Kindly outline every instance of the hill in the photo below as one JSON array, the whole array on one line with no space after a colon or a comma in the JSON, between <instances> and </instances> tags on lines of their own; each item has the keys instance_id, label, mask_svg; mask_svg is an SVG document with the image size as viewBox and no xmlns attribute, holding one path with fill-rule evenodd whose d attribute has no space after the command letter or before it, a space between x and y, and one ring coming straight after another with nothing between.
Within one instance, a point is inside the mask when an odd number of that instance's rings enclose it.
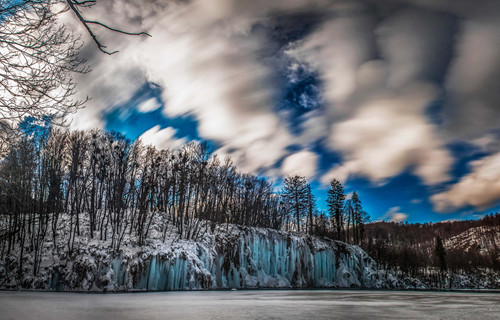
<instances>
[{"instance_id":1,"label":"hill","mask_svg":"<svg viewBox=\"0 0 500 320\"><path fill-rule=\"evenodd\" d=\"M434 251L437 237L443 240L446 251L446 260L448 269L455 271L470 271L485 268L496 270L500 270L500 214L489 214L480 220L450 221L435 223L416 224L385 222L378 222L370 223L365 226L367 241L363 246L369 254L387 269L397 269L415 275L423 273L428 268L437 267Z\"/></svg>"}]
</instances>

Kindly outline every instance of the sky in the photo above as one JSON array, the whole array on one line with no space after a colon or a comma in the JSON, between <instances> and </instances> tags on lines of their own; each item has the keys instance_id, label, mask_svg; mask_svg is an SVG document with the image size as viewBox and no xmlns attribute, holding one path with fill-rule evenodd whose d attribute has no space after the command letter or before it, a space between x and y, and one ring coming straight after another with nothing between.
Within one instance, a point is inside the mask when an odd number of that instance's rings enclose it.
<instances>
[{"instance_id":1,"label":"sky","mask_svg":"<svg viewBox=\"0 0 500 320\"><path fill-rule=\"evenodd\" d=\"M71 127L75 129L99 128L118 131L129 137L157 147L174 149L191 140L208 141L217 154L230 156L241 171L265 176L279 184L285 175L303 174L313 185L319 206L323 208L329 181L333 178L343 181L347 194L357 191L372 220L423 222L478 218L487 213L499 211L500 205L500 2L496 0L352 0L346 1L244 0L143 1L106 0L83 12L85 16L131 32L146 31L151 37L126 36L95 28L98 38L111 50L120 50L114 55L101 54L85 33L82 51L94 71L76 77L78 96L91 98L84 109L72 116ZM61 21L77 32L85 32L68 12Z\"/></svg>"}]
</instances>

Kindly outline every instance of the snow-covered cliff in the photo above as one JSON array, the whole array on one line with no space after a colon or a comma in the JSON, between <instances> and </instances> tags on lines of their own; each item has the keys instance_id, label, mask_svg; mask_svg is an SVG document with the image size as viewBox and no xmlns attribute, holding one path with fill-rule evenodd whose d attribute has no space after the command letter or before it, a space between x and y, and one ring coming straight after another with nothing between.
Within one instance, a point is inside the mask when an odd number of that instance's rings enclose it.
<instances>
[{"instance_id":1,"label":"snow-covered cliff","mask_svg":"<svg viewBox=\"0 0 500 320\"><path fill-rule=\"evenodd\" d=\"M208 231L197 241L178 240L174 230L164 243L154 231L145 246L134 246L134 239L126 239L118 254L110 252L108 241L90 240L85 234L78 237L75 251L69 256L64 242L54 246L49 237L43 250L40 270L35 277L30 267L30 255L26 255L25 269L21 281L15 280L17 254L12 254L0 268L0 282L4 288L19 288L61 290L181 290L208 289L257 288L364 287L368 288L421 287L419 283L407 284L377 270L375 262L359 247L333 240L274 230L225 225Z\"/></svg>"},{"instance_id":2,"label":"snow-covered cliff","mask_svg":"<svg viewBox=\"0 0 500 320\"><path fill-rule=\"evenodd\" d=\"M298 288L315 287L383 287L387 286L377 272L374 262L362 249L341 242L269 230L233 227L228 231L222 229L201 243L182 242L171 246L161 246L150 252L143 252L139 254L125 250L123 254L113 259L111 263L114 285L121 289L171 290L198 289L294 287Z\"/></svg>"}]
</instances>

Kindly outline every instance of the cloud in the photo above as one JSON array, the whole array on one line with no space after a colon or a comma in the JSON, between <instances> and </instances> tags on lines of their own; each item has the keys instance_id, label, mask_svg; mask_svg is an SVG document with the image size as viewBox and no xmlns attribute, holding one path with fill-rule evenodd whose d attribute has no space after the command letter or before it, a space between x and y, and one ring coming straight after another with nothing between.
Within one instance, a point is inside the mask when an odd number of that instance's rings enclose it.
<instances>
[{"instance_id":1,"label":"cloud","mask_svg":"<svg viewBox=\"0 0 500 320\"><path fill-rule=\"evenodd\" d=\"M493 20L484 19L464 21L463 30L458 43L456 56L450 68L446 83L446 88L450 98L444 109L445 126L452 139L472 139L480 137L492 130L498 129L500 114L500 96L498 92L498 82L500 78L500 35L498 31L500 27L500 21L498 17ZM500 13L500 5L496 11Z\"/></svg>"},{"instance_id":2,"label":"cloud","mask_svg":"<svg viewBox=\"0 0 500 320\"><path fill-rule=\"evenodd\" d=\"M409 215L405 213L399 212L401 209L400 207L393 207L389 209L389 211L384 214L383 219L389 219L390 222L394 222L399 223L405 221L409 216Z\"/></svg>"},{"instance_id":3,"label":"cloud","mask_svg":"<svg viewBox=\"0 0 500 320\"><path fill-rule=\"evenodd\" d=\"M331 148L341 151L344 157L343 164L331 174L337 173L341 178L350 174L365 176L376 182L392 177L409 168L427 184L431 185L447 181L450 177L448 171L453 161L450 154L442 144L433 126L426 121L422 114L427 104L432 98L434 94L432 87L427 87L423 85L413 85L398 90L379 94L362 103L359 111L354 114L352 118L336 124L329 141Z\"/></svg>"},{"instance_id":4,"label":"cloud","mask_svg":"<svg viewBox=\"0 0 500 320\"><path fill-rule=\"evenodd\" d=\"M416 80L425 81L433 80L440 81L449 61L454 44L455 22L452 15L407 7L395 12L377 26L375 33L382 57L387 63L389 71L388 82L389 87L399 87Z\"/></svg>"},{"instance_id":5,"label":"cloud","mask_svg":"<svg viewBox=\"0 0 500 320\"><path fill-rule=\"evenodd\" d=\"M92 123L102 127L101 115L106 110L126 101L146 81L157 83L163 90L162 98L165 102L163 112L168 118L190 114L199 123L198 132L201 138L214 141L223 147L218 152L230 155L243 171L264 172L289 153L286 148L293 143L293 136L275 110L278 94L273 81L273 70L261 60L261 55L268 45L268 40L263 32L251 27L258 23L265 23L272 11L292 12L306 5L292 1L258 1L252 2L205 0L186 3L178 2L156 2L145 4L136 0L122 8L112 1L99 9L114 10L112 22L127 29L147 30L153 38L128 38L129 44L117 44L115 39L105 35L102 39L109 47L120 49L120 53L111 58L98 56L90 56L95 67L91 77L85 75L78 79L79 85L86 88L93 98L87 109L82 111L75 119L85 119L85 122L75 120L74 127L84 127ZM150 110L154 106L142 105L142 110ZM313 1L313 6L324 1Z\"/></svg>"},{"instance_id":6,"label":"cloud","mask_svg":"<svg viewBox=\"0 0 500 320\"><path fill-rule=\"evenodd\" d=\"M344 181L353 175L364 176L377 183L410 169L428 185L446 182L450 177L448 172L453 161L436 126L431 124L426 113L429 105L438 97L439 88L431 82L437 79L446 67L452 46L453 20L449 16L415 9L406 9L395 12L377 26L373 18L362 11L331 19L306 39L293 44L287 52L289 56L319 73L323 82L327 109L323 116L330 127L322 132L331 150L340 151L343 157L343 163L336 165L324 175L322 182L327 181L334 177ZM379 46L383 60L375 60L375 45ZM310 122L314 123L316 118L310 118Z\"/></svg>"},{"instance_id":7,"label":"cloud","mask_svg":"<svg viewBox=\"0 0 500 320\"><path fill-rule=\"evenodd\" d=\"M311 68L319 73L324 85L323 96L330 105L329 114L338 115L347 112L348 106L343 103L349 98L356 88L356 74L359 66L370 59L374 55L375 49L372 34L372 30L374 26L373 18L368 15L358 13L354 10L346 15L331 19L326 22L315 32L305 39L292 44L286 54ZM358 3L352 2L353 9L358 7Z\"/></svg>"},{"instance_id":8,"label":"cloud","mask_svg":"<svg viewBox=\"0 0 500 320\"><path fill-rule=\"evenodd\" d=\"M156 98L151 98L141 103L137 108L139 112L146 113L154 111L161 107L161 105L157 100Z\"/></svg>"},{"instance_id":9,"label":"cloud","mask_svg":"<svg viewBox=\"0 0 500 320\"><path fill-rule=\"evenodd\" d=\"M304 150L293 154L287 157L283 162L281 170L283 175L296 175L303 176L308 179L315 176L317 167L318 157L315 153L308 151Z\"/></svg>"},{"instance_id":10,"label":"cloud","mask_svg":"<svg viewBox=\"0 0 500 320\"><path fill-rule=\"evenodd\" d=\"M472 162L471 163L471 172L467 174L445 191L434 195L431 198L435 210L439 212L446 212L462 208L468 206L472 206L478 209L485 209L490 207L500 200L500 152Z\"/></svg>"},{"instance_id":11,"label":"cloud","mask_svg":"<svg viewBox=\"0 0 500 320\"><path fill-rule=\"evenodd\" d=\"M172 1L147 1L104 1L88 12L90 18L104 21L125 30L150 32L153 37L128 37L98 30L99 38L110 48L121 50L119 54L111 56L100 54L90 40L83 52L93 66L93 72L75 77L81 97L91 96L88 106L73 117L72 128L104 127L103 114L130 100L146 82L155 82L162 88L163 112L167 117L189 115L197 119L199 135L220 145L218 153L231 156L241 170L256 173L269 173L282 161L281 173L300 169L313 177L317 170L317 155L309 151L310 145L319 141L332 151L340 153L343 161L334 165L321 179L326 182L334 177L344 181L351 176L363 176L379 184L405 171L411 171L429 186L450 181L449 172L454 160L447 148L448 142L466 139L492 153L499 152L491 136L498 127L500 97L496 90L500 75L500 39L497 1L481 1L480 5L469 1L427 0L355 1L264 1L214 0ZM286 118L276 111L280 95L275 64L296 69L305 68L320 76L321 106L299 118L299 134L291 133ZM300 40L287 44L286 50L271 41L268 32L283 32L273 26L277 16L292 16L304 11L317 20ZM459 186L466 177L446 192L436 195L437 207L461 206L463 201L471 205L475 200L456 200ZM157 125L146 132L145 137L169 146L173 128L161 130ZM442 96L447 96L441 115L445 124L430 122L428 107ZM145 113L158 106L153 99L138 106ZM495 181L474 178L474 184L488 185L495 191ZM484 159L484 164L473 163L474 170L480 172L492 156ZM289 145L301 146L303 150L290 155ZM63 21L75 21L69 14ZM74 28L81 31L81 26L73 23Z\"/></svg>"},{"instance_id":12,"label":"cloud","mask_svg":"<svg viewBox=\"0 0 500 320\"><path fill-rule=\"evenodd\" d=\"M156 125L142 134L138 139L142 141L144 145L152 145L160 150L165 150L167 149L174 150L179 148L187 142L184 138L179 139L175 138L176 130L170 127L167 127L161 130L159 125Z\"/></svg>"}]
</instances>

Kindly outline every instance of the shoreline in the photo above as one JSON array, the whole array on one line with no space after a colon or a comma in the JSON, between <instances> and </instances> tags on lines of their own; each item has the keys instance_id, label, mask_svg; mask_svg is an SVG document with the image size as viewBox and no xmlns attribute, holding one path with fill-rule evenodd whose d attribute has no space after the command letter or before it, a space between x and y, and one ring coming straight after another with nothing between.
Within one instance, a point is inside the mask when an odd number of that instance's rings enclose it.
<instances>
[{"instance_id":1,"label":"shoreline","mask_svg":"<svg viewBox=\"0 0 500 320\"><path fill-rule=\"evenodd\" d=\"M500 294L500 289L411 289L367 288L261 288L217 289L211 289L205 290L201 289L185 290L126 290L104 291L83 291L73 290L69 291L27 289L10 289L0 288L0 292L14 292L53 293L91 294L129 294L175 292L223 292L246 291L291 291L295 292L304 291L312 292L317 291L343 291L347 292L360 291L366 292L370 291L375 292L431 292L454 293L487 293Z\"/></svg>"}]
</instances>

